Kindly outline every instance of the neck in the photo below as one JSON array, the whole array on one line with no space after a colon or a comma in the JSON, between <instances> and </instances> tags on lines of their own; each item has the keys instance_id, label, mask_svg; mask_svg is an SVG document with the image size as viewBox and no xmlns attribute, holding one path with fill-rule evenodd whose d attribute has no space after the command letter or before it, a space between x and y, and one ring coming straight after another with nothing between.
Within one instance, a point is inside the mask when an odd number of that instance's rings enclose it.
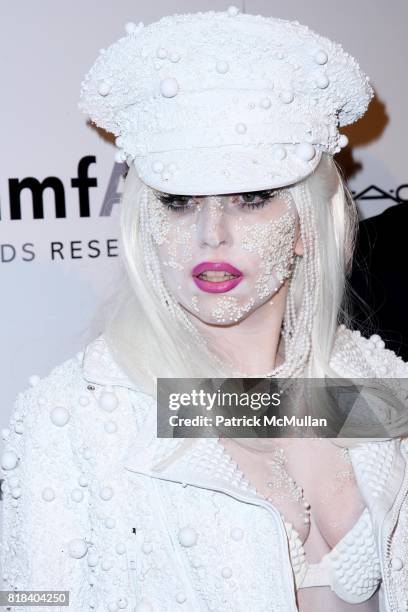
<instances>
[{"instance_id":1,"label":"neck","mask_svg":"<svg viewBox=\"0 0 408 612\"><path fill-rule=\"evenodd\" d=\"M286 302L287 288L286 282L273 298L257 308L244 319L234 324L221 326L208 324L195 317L194 324L200 332L206 337L210 348L220 357L231 363L234 369L245 375L265 375L280 365L284 360L281 332Z\"/></svg>"}]
</instances>

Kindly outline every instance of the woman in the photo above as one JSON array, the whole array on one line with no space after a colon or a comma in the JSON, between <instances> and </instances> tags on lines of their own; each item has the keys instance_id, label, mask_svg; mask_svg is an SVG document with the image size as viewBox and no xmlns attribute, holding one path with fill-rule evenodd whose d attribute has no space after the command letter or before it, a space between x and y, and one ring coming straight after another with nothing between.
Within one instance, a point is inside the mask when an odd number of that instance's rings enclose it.
<instances>
[{"instance_id":1,"label":"woman","mask_svg":"<svg viewBox=\"0 0 408 612\"><path fill-rule=\"evenodd\" d=\"M122 206L122 245L128 283L101 336L42 380L32 376L30 389L17 398L4 451L4 589L69 590L71 610L201 611L315 611L317 607L335 612L406 611L408 559L407 443L396 433L383 440L276 439L251 441L220 437L193 440L159 438L156 433L156 378L247 376L338 378L378 378L401 398L408 366L373 335L369 340L349 330L344 301L345 278L351 259L356 217L353 203L331 157L347 142L336 128L359 119L373 93L355 61L338 46L294 22L241 14L233 6L227 11L169 17L147 27L126 24L127 35L101 54L82 86L82 107L96 123L115 133L119 160L126 158L129 166Z\"/></svg>"}]
</instances>

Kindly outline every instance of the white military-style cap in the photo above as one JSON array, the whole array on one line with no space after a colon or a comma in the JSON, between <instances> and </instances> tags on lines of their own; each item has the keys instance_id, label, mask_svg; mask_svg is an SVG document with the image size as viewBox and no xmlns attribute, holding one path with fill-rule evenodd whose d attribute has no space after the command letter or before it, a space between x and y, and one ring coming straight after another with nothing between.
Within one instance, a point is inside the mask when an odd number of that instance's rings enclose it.
<instances>
[{"instance_id":1,"label":"white military-style cap","mask_svg":"<svg viewBox=\"0 0 408 612\"><path fill-rule=\"evenodd\" d=\"M80 107L95 124L116 135L117 160L134 164L142 181L155 189L172 194L206 195L263 190L292 184L309 175L317 166L323 152L334 154L347 144L347 136L339 134L338 127L353 123L364 114L373 95L369 80L356 61L337 44L298 23L275 18L240 13L237 8L231 7L225 12L206 12L169 16L149 25L129 23L125 25L126 35L101 53L82 83Z\"/></svg>"}]
</instances>

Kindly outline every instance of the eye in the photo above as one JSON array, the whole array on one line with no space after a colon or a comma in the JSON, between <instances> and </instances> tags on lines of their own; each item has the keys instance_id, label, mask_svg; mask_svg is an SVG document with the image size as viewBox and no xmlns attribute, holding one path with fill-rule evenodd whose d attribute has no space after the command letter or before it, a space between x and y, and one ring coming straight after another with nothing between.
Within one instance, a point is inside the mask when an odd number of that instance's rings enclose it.
<instances>
[{"instance_id":1,"label":"eye","mask_svg":"<svg viewBox=\"0 0 408 612\"><path fill-rule=\"evenodd\" d=\"M193 207L194 206L192 202L193 197L188 195L177 195L159 192L155 194L159 201L165 205L167 209L177 212L182 212Z\"/></svg>"},{"instance_id":2,"label":"eye","mask_svg":"<svg viewBox=\"0 0 408 612\"><path fill-rule=\"evenodd\" d=\"M263 207L266 203L276 195L276 190L262 190L264 191L250 192L239 194L239 203L241 207L246 208L259 208Z\"/></svg>"}]
</instances>

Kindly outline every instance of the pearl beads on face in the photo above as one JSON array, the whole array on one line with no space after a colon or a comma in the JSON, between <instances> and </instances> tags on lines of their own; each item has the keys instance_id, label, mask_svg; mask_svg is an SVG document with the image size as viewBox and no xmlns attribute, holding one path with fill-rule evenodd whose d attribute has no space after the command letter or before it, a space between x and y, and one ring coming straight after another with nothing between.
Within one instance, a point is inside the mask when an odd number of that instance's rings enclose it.
<instances>
[{"instance_id":1,"label":"pearl beads on face","mask_svg":"<svg viewBox=\"0 0 408 612\"><path fill-rule=\"evenodd\" d=\"M262 269L263 281L259 281L258 294L260 298L266 297L270 291L268 287L271 283L265 282L266 277L270 277L274 274L279 284L282 284L285 279L289 276L294 254L294 246L296 222L296 217L292 200L290 195L286 192L281 192L276 197L284 200L286 211L279 218L271 220L265 223L254 224L247 227L242 244L243 248L249 251L258 253L262 261Z\"/></svg>"},{"instance_id":2,"label":"pearl beads on face","mask_svg":"<svg viewBox=\"0 0 408 612\"><path fill-rule=\"evenodd\" d=\"M248 259L242 252L249 251L253 253L252 268L260 267L260 272L254 280L253 288L254 294L245 299L226 294L216 296L202 293L194 287L188 302L189 309L195 313L209 312L211 319L220 324L225 323L238 322L259 304L276 292L287 277L293 260L293 254L296 217L290 197L281 190L274 197L284 203L285 210L280 221L273 220L254 223L258 210L246 209L246 223L240 223L236 218L242 211L241 205L235 202L232 196L206 196L203 200L189 201L187 212L177 213L167 210L165 206L152 192L149 197L149 216L150 234L159 249L160 266L166 279L172 273L170 269L190 274L194 264L193 252L198 262L201 256L198 244L201 239L197 232L200 225L200 211L205 206L214 229L221 223L229 227L228 231L239 248L231 252L231 262L236 258ZM276 205L272 201L265 204L265 210ZM214 304L208 312L208 305ZM181 289L181 280L177 289ZM272 216L274 208L270 208Z\"/></svg>"},{"instance_id":3,"label":"pearl beads on face","mask_svg":"<svg viewBox=\"0 0 408 612\"><path fill-rule=\"evenodd\" d=\"M309 355L311 329L315 304L318 267L315 241L313 237L315 233L315 225L313 205L302 183L291 187L287 190L295 200L300 222L301 239L306 242L304 253L301 259L306 288L300 304L295 308L295 298L291 280L289 284L282 332L286 341L286 358L284 363L273 371L273 375L285 377L295 375L300 375L303 371ZM207 343L194 324L189 313L201 316L202 305L197 296L191 296L182 307L176 298L176 294L168 290L163 275L163 261L159 258L158 246L166 244L171 226L166 208L156 197L153 190L146 187L139 200L140 210L140 229L146 273L159 300L170 316L177 320L191 335L207 354L210 360L221 366L216 355L209 351ZM255 305L254 296L239 306L233 296L224 295L218 298L217 305L213 310L212 315L216 322L228 321L237 322L253 309ZM296 275L300 259L294 259L292 275ZM309 156L314 148L311 144L312 149L308 148ZM200 203L196 208L200 211Z\"/></svg>"}]
</instances>

